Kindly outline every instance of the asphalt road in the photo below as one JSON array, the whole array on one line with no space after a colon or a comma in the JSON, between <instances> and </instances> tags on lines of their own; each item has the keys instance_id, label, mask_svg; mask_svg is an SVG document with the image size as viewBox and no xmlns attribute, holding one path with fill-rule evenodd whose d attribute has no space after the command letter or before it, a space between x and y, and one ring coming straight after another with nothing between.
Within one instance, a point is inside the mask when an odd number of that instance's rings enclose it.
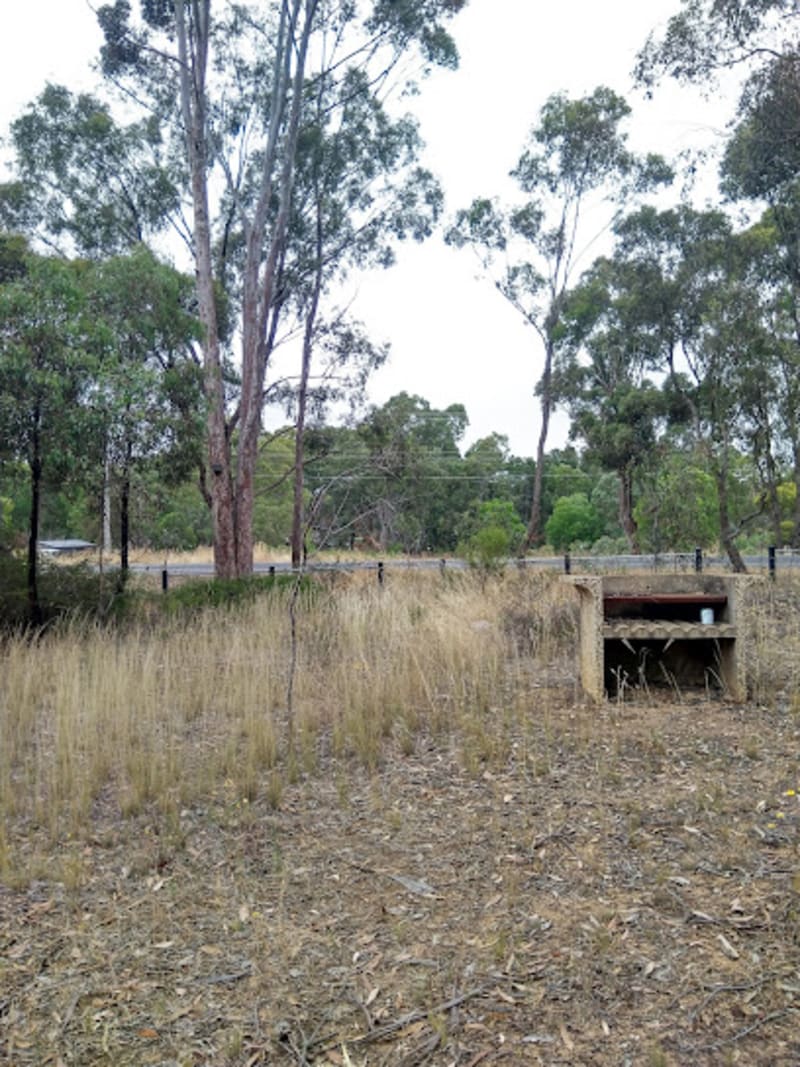
<instances>
[{"instance_id":1,"label":"asphalt road","mask_svg":"<svg viewBox=\"0 0 800 1067\"><path fill-rule=\"evenodd\" d=\"M601 570L655 570L667 573L675 571L692 571L695 565L694 553L655 555L573 556L569 557L569 570L575 574ZM385 560L310 562L303 568L307 573L373 571L383 569L384 573L410 569L436 571L463 570L469 566L465 561L457 558L398 558L390 557ZM530 557L518 560L509 560L508 565L543 570L568 570L565 556L552 557ZM168 575L184 577L211 577L214 572L213 563L172 563L166 562ZM776 569L782 571L800 568L800 552L781 552L776 554ZM256 574L283 573L294 573L289 562L255 563L254 570ZM768 553L744 556L745 563L750 571L767 570L769 565ZM727 556L703 556L703 569L729 569ZM132 572L162 574L165 564L150 565L131 563Z\"/></svg>"}]
</instances>

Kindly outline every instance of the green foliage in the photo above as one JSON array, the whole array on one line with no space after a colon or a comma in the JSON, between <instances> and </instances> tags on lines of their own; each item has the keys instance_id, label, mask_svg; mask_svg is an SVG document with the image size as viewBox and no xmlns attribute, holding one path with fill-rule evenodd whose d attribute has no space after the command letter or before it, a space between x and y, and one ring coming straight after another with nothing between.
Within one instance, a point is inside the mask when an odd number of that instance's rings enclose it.
<instances>
[{"instance_id":1,"label":"green foliage","mask_svg":"<svg viewBox=\"0 0 800 1067\"><path fill-rule=\"evenodd\" d=\"M546 524L545 529L547 540L556 551L568 550L575 544L591 545L600 534L603 522L586 494L578 492L557 500L552 514Z\"/></svg>"},{"instance_id":2,"label":"green foliage","mask_svg":"<svg viewBox=\"0 0 800 1067\"><path fill-rule=\"evenodd\" d=\"M619 522L619 493L620 489L618 477L613 473L606 471L598 474L595 478L589 494L589 498L601 522L601 536L614 541L621 541L623 545L627 545Z\"/></svg>"},{"instance_id":3,"label":"green foliage","mask_svg":"<svg viewBox=\"0 0 800 1067\"><path fill-rule=\"evenodd\" d=\"M358 428L358 433L370 452L367 488L372 504L360 523L365 534L385 548L393 544L405 551L419 552L430 547L453 548L456 541L456 524L468 501L457 478L461 464L458 442L465 432L468 422L464 405L454 404L443 410L435 410L421 397L400 393L370 413Z\"/></svg>"},{"instance_id":4,"label":"green foliage","mask_svg":"<svg viewBox=\"0 0 800 1067\"><path fill-rule=\"evenodd\" d=\"M189 551L211 542L211 526L209 509L195 485L186 484L164 493L162 509L148 528L140 526L135 529L136 542L166 551Z\"/></svg>"},{"instance_id":5,"label":"green foliage","mask_svg":"<svg viewBox=\"0 0 800 1067\"><path fill-rule=\"evenodd\" d=\"M478 530L465 542L458 546L458 554L472 565L486 571L493 571L499 569L508 559L511 553L511 540L507 531L498 526L491 525Z\"/></svg>"},{"instance_id":6,"label":"green foliage","mask_svg":"<svg viewBox=\"0 0 800 1067\"><path fill-rule=\"evenodd\" d=\"M595 481L595 476L582 468L580 458L573 448L568 450L557 450L548 457L545 490L543 497L546 512L552 512L557 499L579 493L589 496Z\"/></svg>"},{"instance_id":7,"label":"green foliage","mask_svg":"<svg viewBox=\"0 0 800 1067\"><path fill-rule=\"evenodd\" d=\"M302 595L314 595L318 588L309 575L277 574L273 576L253 576L236 579L217 579L189 581L170 590L157 601L167 615L189 618L206 609L233 608L264 595L291 596L298 584Z\"/></svg>"},{"instance_id":8,"label":"green foliage","mask_svg":"<svg viewBox=\"0 0 800 1067\"><path fill-rule=\"evenodd\" d=\"M538 123L511 174L527 199L506 211L487 197L458 212L445 237L456 247L471 246L498 289L536 331L544 349L544 367L536 390L542 410L542 426L536 459L528 536L530 544L540 540L543 509L545 447L550 418L557 399L553 379L554 367L565 338L564 310L567 291L576 265L579 231L589 196L620 207L626 201L672 179L669 167L658 157L639 158L629 150L622 125L631 113L626 100L602 85L582 98L571 99L561 92L550 97L541 110Z\"/></svg>"},{"instance_id":9,"label":"green foliage","mask_svg":"<svg viewBox=\"0 0 800 1067\"><path fill-rule=\"evenodd\" d=\"M163 227L169 214L178 207L179 195L147 118L125 126L117 124L107 103L87 93L73 94L64 86L50 84L12 125L11 131L19 179L14 197L6 196L5 226L47 236L48 241L93 257L125 252Z\"/></svg>"},{"instance_id":10,"label":"green foliage","mask_svg":"<svg viewBox=\"0 0 800 1067\"><path fill-rule=\"evenodd\" d=\"M292 475L295 459L294 430L279 432L265 439L260 449L256 467L254 515L253 527L255 540L264 544L276 547L285 545L291 536L293 509L293 484ZM320 484L315 472L315 457L312 440L311 451L307 456L306 482L316 487ZM305 496L306 509L311 502L311 493L306 489ZM307 443L314 435L306 433Z\"/></svg>"},{"instance_id":11,"label":"green foliage","mask_svg":"<svg viewBox=\"0 0 800 1067\"><path fill-rule=\"evenodd\" d=\"M13 541L13 520L14 502L10 497L0 496L0 552L7 551L10 547Z\"/></svg>"},{"instance_id":12,"label":"green foliage","mask_svg":"<svg viewBox=\"0 0 800 1067\"><path fill-rule=\"evenodd\" d=\"M792 0L681 0L682 9L669 20L662 37L651 34L637 59L636 79L651 92L660 78L670 76L681 82L712 81L717 72L755 58L774 56L774 36L777 28L785 39L791 39L792 20L798 17L797 5Z\"/></svg>"},{"instance_id":13,"label":"green foliage","mask_svg":"<svg viewBox=\"0 0 800 1067\"><path fill-rule=\"evenodd\" d=\"M591 551L594 556L608 556L624 554L630 550L625 536L612 536L604 534L597 538L591 545Z\"/></svg>"},{"instance_id":14,"label":"green foliage","mask_svg":"<svg viewBox=\"0 0 800 1067\"><path fill-rule=\"evenodd\" d=\"M0 285L22 278L27 272L27 263L28 247L26 239L20 235L11 233L0 233ZM2 214L0 214L0 223L2 223ZM0 193L4 187L0 187Z\"/></svg>"},{"instance_id":15,"label":"green foliage","mask_svg":"<svg viewBox=\"0 0 800 1067\"><path fill-rule=\"evenodd\" d=\"M673 551L686 552L698 547L710 549L719 539L718 497L714 478L688 457L676 453L665 457L652 478L647 480L635 512L644 547L651 552Z\"/></svg>"},{"instance_id":16,"label":"green foliage","mask_svg":"<svg viewBox=\"0 0 800 1067\"><path fill-rule=\"evenodd\" d=\"M194 580L170 589L167 593L149 593L139 589L129 589L119 595L115 584L88 564L65 564L46 561L41 564L39 579L40 617L35 628L51 626L60 622L122 624L143 617L149 620L162 613L171 618L176 617L189 621L204 610L233 608L265 595L287 597L293 595L298 583L302 597L317 596L320 587L311 577L282 574L231 580ZM26 564L20 557L0 552L0 632L14 632L29 629Z\"/></svg>"},{"instance_id":17,"label":"green foliage","mask_svg":"<svg viewBox=\"0 0 800 1067\"><path fill-rule=\"evenodd\" d=\"M35 623L35 629L52 625L60 621L103 621L109 618L115 607L115 594L108 580L87 564L66 565L43 561L39 566L38 585L39 615ZM26 630L31 626L27 582L27 567L23 558L0 551L0 630L5 632Z\"/></svg>"},{"instance_id":18,"label":"green foliage","mask_svg":"<svg viewBox=\"0 0 800 1067\"><path fill-rule=\"evenodd\" d=\"M487 571L499 569L511 556L517 554L523 543L526 529L511 501L503 499L491 499L473 507L471 515L466 519L466 527L470 531L458 547L458 553L472 565Z\"/></svg>"},{"instance_id":19,"label":"green foliage","mask_svg":"<svg viewBox=\"0 0 800 1067\"><path fill-rule=\"evenodd\" d=\"M10 464L15 470L26 466L29 479L28 561L27 566L28 599L31 624L36 625L42 620L37 587L37 543L40 527L40 504L44 487L78 477L89 468L98 442L97 425L91 417L92 377L96 362L90 350L94 324L86 314L83 264L30 255L24 260L25 276L13 278L0 286L0 464Z\"/></svg>"}]
</instances>

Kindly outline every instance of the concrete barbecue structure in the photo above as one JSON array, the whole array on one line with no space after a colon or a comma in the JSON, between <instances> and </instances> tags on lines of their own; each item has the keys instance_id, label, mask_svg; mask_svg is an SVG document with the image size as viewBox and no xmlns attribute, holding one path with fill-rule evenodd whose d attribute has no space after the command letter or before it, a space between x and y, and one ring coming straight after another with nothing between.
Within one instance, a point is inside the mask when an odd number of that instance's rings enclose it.
<instances>
[{"instance_id":1,"label":"concrete barbecue structure","mask_svg":"<svg viewBox=\"0 0 800 1067\"><path fill-rule=\"evenodd\" d=\"M635 686L668 685L676 689L697 688L722 690L732 702L746 702L749 617L747 589L756 578L716 575L652 575L628 574L612 576L574 576L566 580L578 590L580 601L580 672L582 685L588 695L599 701Z\"/></svg>"}]
</instances>

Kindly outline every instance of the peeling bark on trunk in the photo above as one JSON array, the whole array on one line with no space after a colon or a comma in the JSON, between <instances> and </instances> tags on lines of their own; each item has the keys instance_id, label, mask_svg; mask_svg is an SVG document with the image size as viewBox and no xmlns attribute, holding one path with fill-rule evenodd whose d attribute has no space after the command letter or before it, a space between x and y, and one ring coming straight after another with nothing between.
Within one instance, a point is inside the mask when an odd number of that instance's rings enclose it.
<instances>
[{"instance_id":1,"label":"peeling bark on trunk","mask_svg":"<svg viewBox=\"0 0 800 1067\"><path fill-rule=\"evenodd\" d=\"M27 591L29 618L32 625L37 628L42 622L42 615L38 592L38 545L40 512L42 469L40 427L40 409L37 402L34 412L30 466L31 510L29 526L28 556L27 563Z\"/></svg>"},{"instance_id":2,"label":"peeling bark on trunk","mask_svg":"<svg viewBox=\"0 0 800 1067\"><path fill-rule=\"evenodd\" d=\"M793 478L796 491L793 516L793 527L791 541L791 546L796 549L800 547L800 450L795 449L794 455L793 472Z\"/></svg>"},{"instance_id":3,"label":"peeling bark on trunk","mask_svg":"<svg viewBox=\"0 0 800 1067\"><path fill-rule=\"evenodd\" d=\"M717 466L714 471L717 486L720 533L720 539L735 573L747 573L746 566L733 536L728 503L727 478L726 468Z\"/></svg>"},{"instance_id":4,"label":"peeling bark on trunk","mask_svg":"<svg viewBox=\"0 0 800 1067\"><path fill-rule=\"evenodd\" d=\"M293 568L298 568L305 562L304 551L305 520L303 499L304 491L304 443L305 415L310 347L307 352L304 345L300 385L297 402L298 407L295 431L295 460L293 486L293 503L291 545L291 560Z\"/></svg>"},{"instance_id":5,"label":"peeling bark on trunk","mask_svg":"<svg viewBox=\"0 0 800 1067\"><path fill-rule=\"evenodd\" d=\"M210 0L193 5L194 29L190 45L184 0L175 0L176 29L179 58L181 106L187 142L187 154L191 178L194 247L199 317L203 327L204 384L207 403L207 458L210 472L215 571L218 577L231 578L239 573L236 552L236 517L230 468L230 450L226 423L225 402L214 282L207 172L206 83L210 20Z\"/></svg>"},{"instance_id":6,"label":"peeling bark on trunk","mask_svg":"<svg viewBox=\"0 0 800 1067\"><path fill-rule=\"evenodd\" d=\"M619 485L619 520L632 554L639 555L641 551L638 534L638 526L633 515L633 476L630 468L626 467L618 471Z\"/></svg>"},{"instance_id":7,"label":"peeling bark on trunk","mask_svg":"<svg viewBox=\"0 0 800 1067\"><path fill-rule=\"evenodd\" d=\"M104 463L102 499L102 554L109 557L113 549L111 527L111 465L106 446L106 453Z\"/></svg>"},{"instance_id":8,"label":"peeling bark on trunk","mask_svg":"<svg viewBox=\"0 0 800 1067\"><path fill-rule=\"evenodd\" d=\"M301 0L295 0L287 26L285 7L280 30L273 91L273 122L267 147L258 204L248 235L243 300L242 384L235 484L237 562L240 574L252 573L253 562L253 530L254 476L262 424L263 397L269 350L267 341L270 316L274 310L276 280L289 224L296 149L302 111L303 89L307 53L318 0L306 0L305 13L299 33ZM283 160L277 187L278 211L267 246L267 256L263 258L268 212L274 193L273 176L279 149ZM291 86L291 102L280 146L278 137L279 121L286 109ZM290 84L290 61L294 54L295 68Z\"/></svg>"},{"instance_id":9,"label":"peeling bark on trunk","mask_svg":"<svg viewBox=\"0 0 800 1067\"><path fill-rule=\"evenodd\" d=\"M130 471L132 450L130 442L126 443L125 460L121 475L120 498L120 569L117 584L118 591L122 592L129 575L129 546L130 534L129 527L130 505L130 492L131 484Z\"/></svg>"},{"instance_id":10,"label":"peeling bark on trunk","mask_svg":"<svg viewBox=\"0 0 800 1067\"><path fill-rule=\"evenodd\" d=\"M295 436L295 456L292 533L291 540L292 564L295 569L305 562L305 521L303 501L304 487L304 434L314 333L321 295L323 278L323 227L320 198L318 193L317 200L315 247L316 257L316 272L311 302L306 315L300 380L298 388Z\"/></svg>"},{"instance_id":11,"label":"peeling bark on trunk","mask_svg":"<svg viewBox=\"0 0 800 1067\"><path fill-rule=\"evenodd\" d=\"M542 524L542 499L545 452L549 431L549 425L552 409L552 372L554 353L554 346L551 340L547 340L545 348L545 363L540 383L541 395L541 402L540 406L542 421L538 442L534 477L533 494L530 517L524 544L525 549L541 544L543 539Z\"/></svg>"}]
</instances>

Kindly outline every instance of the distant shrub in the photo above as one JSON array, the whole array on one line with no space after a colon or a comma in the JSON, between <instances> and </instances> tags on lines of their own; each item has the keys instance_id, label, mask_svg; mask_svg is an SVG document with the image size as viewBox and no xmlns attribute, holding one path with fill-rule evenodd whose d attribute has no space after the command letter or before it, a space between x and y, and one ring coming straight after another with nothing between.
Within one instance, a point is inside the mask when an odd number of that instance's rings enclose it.
<instances>
[{"instance_id":1,"label":"distant shrub","mask_svg":"<svg viewBox=\"0 0 800 1067\"><path fill-rule=\"evenodd\" d=\"M291 574L249 576L236 579L197 579L175 587L159 597L165 612L171 615L191 615L206 609L228 607L251 602L260 596L281 594L285 595L293 591L299 580L301 593L306 594L315 588L313 581L308 575L298 577Z\"/></svg>"},{"instance_id":2,"label":"distant shrub","mask_svg":"<svg viewBox=\"0 0 800 1067\"><path fill-rule=\"evenodd\" d=\"M590 500L584 493L575 493L568 496L559 498L555 504L553 512L545 527L546 538L556 551L568 550L572 546L582 543L591 544L600 534L602 522Z\"/></svg>"},{"instance_id":3,"label":"distant shrub","mask_svg":"<svg viewBox=\"0 0 800 1067\"><path fill-rule=\"evenodd\" d=\"M591 546L591 554L597 556L610 556L623 554L627 554L630 550L627 540L624 536L616 537L605 535L597 539Z\"/></svg>"},{"instance_id":4,"label":"distant shrub","mask_svg":"<svg viewBox=\"0 0 800 1067\"><path fill-rule=\"evenodd\" d=\"M92 621L108 618L115 608L116 595L112 582L85 563L62 565L42 560L39 564L37 582L41 625L48 626L64 618ZM27 587L27 563L25 557L0 552L0 629L6 631L27 629L31 623Z\"/></svg>"},{"instance_id":5,"label":"distant shrub","mask_svg":"<svg viewBox=\"0 0 800 1067\"><path fill-rule=\"evenodd\" d=\"M511 555L515 555L523 541L526 530L512 502L498 499L491 499L480 504L468 523L470 534L462 540L458 547L458 553L472 565L488 571L499 569Z\"/></svg>"}]
</instances>

